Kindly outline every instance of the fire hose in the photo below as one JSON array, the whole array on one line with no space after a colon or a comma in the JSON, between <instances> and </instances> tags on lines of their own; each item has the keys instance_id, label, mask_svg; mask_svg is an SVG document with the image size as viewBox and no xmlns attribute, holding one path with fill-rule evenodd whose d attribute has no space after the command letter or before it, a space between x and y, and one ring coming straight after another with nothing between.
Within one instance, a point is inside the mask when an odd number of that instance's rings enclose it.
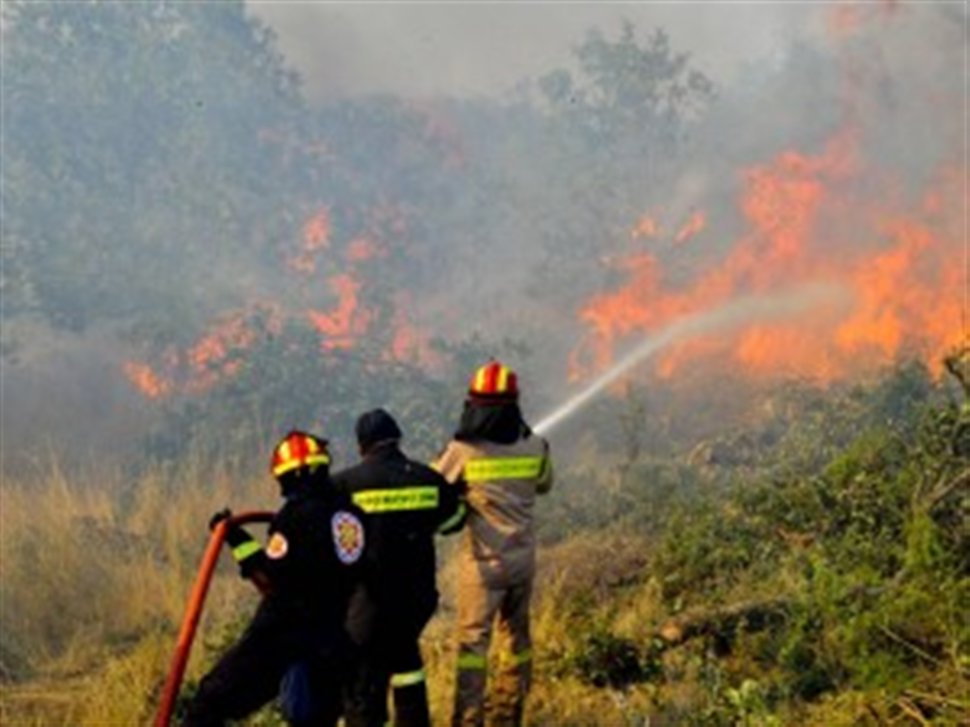
<instances>
[{"instance_id":1,"label":"fire hose","mask_svg":"<svg viewBox=\"0 0 970 727\"><path fill-rule=\"evenodd\" d=\"M229 528L257 522L270 522L274 513L262 511L251 511L237 514L221 521L213 528L188 600L171 662L154 723L154 727L168 727L187 664L190 651L201 615L205 600L219 556Z\"/></svg>"}]
</instances>

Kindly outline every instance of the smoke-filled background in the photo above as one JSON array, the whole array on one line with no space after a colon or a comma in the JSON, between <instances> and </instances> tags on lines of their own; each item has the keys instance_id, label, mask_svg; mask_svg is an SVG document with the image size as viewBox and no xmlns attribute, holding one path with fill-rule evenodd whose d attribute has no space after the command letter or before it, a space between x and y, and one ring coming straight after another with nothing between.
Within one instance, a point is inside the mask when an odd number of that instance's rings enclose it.
<instances>
[{"instance_id":1,"label":"smoke-filled background","mask_svg":"<svg viewBox=\"0 0 970 727\"><path fill-rule=\"evenodd\" d=\"M749 321L674 342L632 371L630 384L649 392L653 435L690 444L747 412L771 386L794 379L824 386L847 384L914 356L938 374L943 354L966 342L966 5L888 1L864 4L571 4L5 3L3 11L3 378L3 467L16 469L60 451L88 459L252 449L294 425L320 430L347 462L353 418L378 404L396 413L425 455L451 431L469 371L493 355L519 370L528 415L537 420L659 330L751 295L765 302ZM807 285L838 291L786 316L771 315L771 300ZM573 422L572 436L596 425L596 411Z\"/></svg>"}]
</instances>

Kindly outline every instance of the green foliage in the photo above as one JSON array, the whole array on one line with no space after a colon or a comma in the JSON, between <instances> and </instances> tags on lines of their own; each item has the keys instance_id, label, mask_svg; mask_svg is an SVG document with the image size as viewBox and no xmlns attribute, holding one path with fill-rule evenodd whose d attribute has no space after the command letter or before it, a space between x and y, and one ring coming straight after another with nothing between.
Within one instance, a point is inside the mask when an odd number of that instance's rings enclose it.
<instances>
[{"instance_id":1,"label":"green foliage","mask_svg":"<svg viewBox=\"0 0 970 727\"><path fill-rule=\"evenodd\" d=\"M682 118L698 111L712 95L713 85L703 74L689 67L689 55L674 53L666 33L658 29L641 42L632 23L626 21L616 41L608 39L598 30L590 31L575 52L579 67L578 80L567 70L556 70L540 79L540 88L554 113L561 114L569 125L585 136L590 146L608 146L633 135L640 137L639 144L671 142L679 131Z\"/></svg>"},{"instance_id":2,"label":"green foliage","mask_svg":"<svg viewBox=\"0 0 970 727\"><path fill-rule=\"evenodd\" d=\"M596 684L623 688L647 678L659 689L655 698L658 711L688 723L709 725L813 723L810 716L818 711L820 723L853 724L860 701L871 714L917 713L954 725L970 713L959 692L966 688L970 627L965 616L970 599L967 516L970 463L960 444L966 414L916 367L904 366L888 377L825 402L812 395L809 407L789 410L799 418L784 446L810 441L807 430L828 441L829 458L801 475L778 452L764 461L762 468L745 468L744 478L709 476L711 482L730 481L729 486L695 489L692 498L659 497L628 520L605 498L585 501L605 518L602 528L634 527L660 536L646 566L659 601L646 612L689 620L708 613L709 625L698 639L673 648L658 639L663 621L642 625L632 638L615 627L636 602L625 589L586 603L586 611L560 607L576 634L558 665ZM619 482L615 496L620 501L644 485L639 476L661 478L639 458L636 464L619 466L631 475L628 481L600 471L598 488ZM698 690L688 717L669 698L689 686ZM820 403L819 411L835 412L838 431L821 432L822 418L805 417ZM745 618L718 618L731 604L749 604ZM758 614L759 604L780 604L769 618ZM783 450L804 463L797 450ZM586 470L586 488L595 475ZM660 671L642 670L659 663Z\"/></svg>"},{"instance_id":3,"label":"green foliage","mask_svg":"<svg viewBox=\"0 0 970 727\"><path fill-rule=\"evenodd\" d=\"M137 3L19 3L5 7L4 94L5 163L3 168L5 221L4 270L4 316L32 312L63 328L82 329L94 322L167 319L210 314L233 290L210 275L217 264L246 258L258 260L253 231L269 236L280 232L281 191L275 179L278 162L259 136L262 130L288 125L299 108L295 78L284 69L267 30L245 15L243 3L149 5ZM190 301L184 300L184 290L195 291Z\"/></svg>"},{"instance_id":4,"label":"green foliage","mask_svg":"<svg viewBox=\"0 0 970 727\"><path fill-rule=\"evenodd\" d=\"M641 38L632 24L625 21L615 38L592 29L574 50L578 70L556 69L539 79L537 106L545 111L545 144L540 148L529 147L529 155L538 158L556 183L544 191L543 207L555 211L556 225L544 232L546 254L535 285L537 294L551 301L567 301L571 309L595 291L616 272L601 264L613 255L623 255L631 226L651 207L666 199L670 177L679 174L675 165L686 144L689 130L701 117L713 95L713 83L690 64L690 56L675 51L666 33L658 29Z\"/></svg>"},{"instance_id":5,"label":"green foliage","mask_svg":"<svg viewBox=\"0 0 970 727\"><path fill-rule=\"evenodd\" d=\"M633 641L616 636L607 630L602 628L585 632L565 661L566 668L576 672L584 680L598 687L608 687L614 689L622 689L636 683L653 679L660 676L662 669L657 653L642 650Z\"/></svg>"}]
</instances>

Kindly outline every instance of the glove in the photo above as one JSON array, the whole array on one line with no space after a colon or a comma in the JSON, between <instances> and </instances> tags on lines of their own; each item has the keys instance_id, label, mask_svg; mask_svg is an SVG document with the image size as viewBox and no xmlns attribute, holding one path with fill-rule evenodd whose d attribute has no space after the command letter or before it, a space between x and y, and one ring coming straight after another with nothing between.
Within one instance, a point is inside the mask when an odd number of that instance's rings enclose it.
<instances>
[{"instance_id":1,"label":"glove","mask_svg":"<svg viewBox=\"0 0 970 727\"><path fill-rule=\"evenodd\" d=\"M211 532L221 521L231 518L232 514L231 510L229 508L225 508L219 511L218 511L212 515L208 523L208 527Z\"/></svg>"}]
</instances>

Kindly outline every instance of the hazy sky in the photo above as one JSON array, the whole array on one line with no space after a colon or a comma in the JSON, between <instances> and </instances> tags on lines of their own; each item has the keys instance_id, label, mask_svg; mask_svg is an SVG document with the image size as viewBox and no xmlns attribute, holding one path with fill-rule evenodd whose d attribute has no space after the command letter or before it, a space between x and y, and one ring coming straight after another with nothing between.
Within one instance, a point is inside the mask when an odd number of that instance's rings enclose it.
<instances>
[{"instance_id":1,"label":"hazy sky","mask_svg":"<svg viewBox=\"0 0 970 727\"><path fill-rule=\"evenodd\" d=\"M305 77L307 94L312 100L345 94L387 92L411 96L500 94L526 77L535 77L569 62L571 47L581 41L589 28L596 27L615 37L624 18L631 20L641 34L658 26L668 31L674 50L691 53L696 65L717 81L725 82L747 62L769 60L795 38L819 32L832 3L780 2L458 2L293 2L289 1L249 2L250 11L274 29L289 63Z\"/></svg>"}]
</instances>

